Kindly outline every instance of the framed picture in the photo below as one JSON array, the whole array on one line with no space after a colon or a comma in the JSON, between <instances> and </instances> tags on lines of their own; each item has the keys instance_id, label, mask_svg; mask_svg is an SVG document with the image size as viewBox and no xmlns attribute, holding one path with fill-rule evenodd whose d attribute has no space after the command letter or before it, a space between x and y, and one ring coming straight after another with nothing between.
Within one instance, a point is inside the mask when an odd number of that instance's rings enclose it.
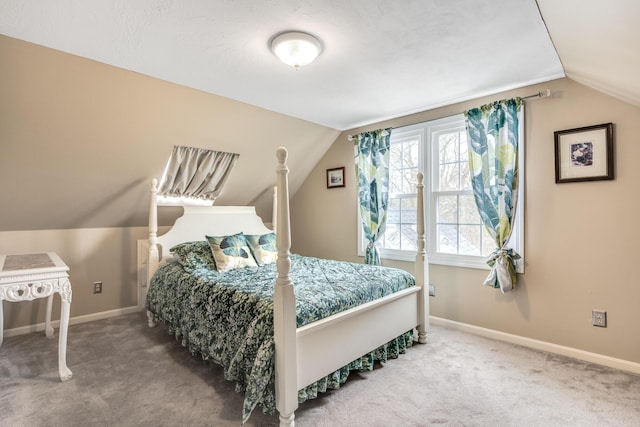
<instances>
[{"instance_id":1,"label":"framed picture","mask_svg":"<svg viewBox=\"0 0 640 427\"><path fill-rule=\"evenodd\" d=\"M602 180L614 180L614 172L613 123L596 125L554 132L555 146L555 183L561 183Z\"/></svg>"},{"instance_id":2,"label":"framed picture","mask_svg":"<svg viewBox=\"0 0 640 427\"><path fill-rule=\"evenodd\" d=\"M326 172L327 188L345 187L345 167L338 167L340 168L327 169Z\"/></svg>"}]
</instances>

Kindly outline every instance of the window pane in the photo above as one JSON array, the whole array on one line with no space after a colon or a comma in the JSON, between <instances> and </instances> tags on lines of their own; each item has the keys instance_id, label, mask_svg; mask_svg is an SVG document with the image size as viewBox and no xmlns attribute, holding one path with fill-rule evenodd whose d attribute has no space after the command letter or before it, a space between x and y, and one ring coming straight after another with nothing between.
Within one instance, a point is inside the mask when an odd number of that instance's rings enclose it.
<instances>
[{"instance_id":1,"label":"window pane","mask_svg":"<svg viewBox=\"0 0 640 427\"><path fill-rule=\"evenodd\" d=\"M405 167L417 168L419 164L419 140L414 140L406 144L405 149Z\"/></svg>"},{"instance_id":2,"label":"window pane","mask_svg":"<svg viewBox=\"0 0 640 427\"><path fill-rule=\"evenodd\" d=\"M387 223L386 226L385 232L383 236L382 241L380 246L390 249L400 249L400 234L399 225L395 224L391 224Z\"/></svg>"},{"instance_id":3,"label":"window pane","mask_svg":"<svg viewBox=\"0 0 640 427\"><path fill-rule=\"evenodd\" d=\"M389 178L389 190L391 194L398 194L402 192L402 174L400 170L396 170L390 167Z\"/></svg>"},{"instance_id":4,"label":"window pane","mask_svg":"<svg viewBox=\"0 0 640 427\"><path fill-rule=\"evenodd\" d=\"M411 197L409 198L403 198L401 202L401 222L406 225L411 225L415 226L417 222L417 197Z\"/></svg>"},{"instance_id":5,"label":"window pane","mask_svg":"<svg viewBox=\"0 0 640 427\"><path fill-rule=\"evenodd\" d=\"M439 224L437 227L437 252L455 254L457 253L457 225L449 225Z\"/></svg>"},{"instance_id":6,"label":"window pane","mask_svg":"<svg viewBox=\"0 0 640 427\"><path fill-rule=\"evenodd\" d=\"M416 225L403 224L401 228L401 246L400 244L402 250L415 251L417 250L417 238Z\"/></svg>"},{"instance_id":7,"label":"window pane","mask_svg":"<svg viewBox=\"0 0 640 427\"><path fill-rule=\"evenodd\" d=\"M410 168L403 171L404 178L403 185L403 194L413 194L417 193L416 187L417 181L417 176L418 168Z\"/></svg>"},{"instance_id":8,"label":"window pane","mask_svg":"<svg viewBox=\"0 0 640 427\"><path fill-rule=\"evenodd\" d=\"M465 161L460 163L460 190L471 190L471 180L468 161Z\"/></svg>"},{"instance_id":9,"label":"window pane","mask_svg":"<svg viewBox=\"0 0 640 427\"><path fill-rule=\"evenodd\" d=\"M486 257L488 257L495 249L496 248L495 241L489 234L486 230L486 227L482 226L482 255Z\"/></svg>"},{"instance_id":10,"label":"window pane","mask_svg":"<svg viewBox=\"0 0 640 427\"><path fill-rule=\"evenodd\" d=\"M461 224L480 224L481 222L480 216L477 209L473 195L459 195L459 220Z\"/></svg>"},{"instance_id":11,"label":"window pane","mask_svg":"<svg viewBox=\"0 0 640 427\"><path fill-rule=\"evenodd\" d=\"M442 195L437 198L437 204L438 208L437 213L437 223L457 223L458 199L458 195L446 196Z\"/></svg>"},{"instance_id":12,"label":"window pane","mask_svg":"<svg viewBox=\"0 0 640 427\"><path fill-rule=\"evenodd\" d=\"M440 160L438 161L442 164L445 163L458 162L459 160L458 152L459 148L459 144L458 140L457 133L447 133L439 135L438 139Z\"/></svg>"},{"instance_id":13,"label":"window pane","mask_svg":"<svg viewBox=\"0 0 640 427\"><path fill-rule=\"evenodd\" d=\"M390 144L390 169L398 169L402 168L402 148L403 144Z\"/></svg>"},{"instance_id":14,"label":"window pane","mask_svg":"<svg viewBox=\"0 0 640 427\"><path fill-rule=\"evenodd\" d=\"M400 203L403 210L403 222L410 222L415 223L416 221L417 196L415 194L411 197L402 197ZM412 221L407 221L406 216L404 214L408 209L411 216Z\"/></svg>"},{"instance_id":15,"label":"window pane","mask_svg":"<svg viewBox=\"0 0 640 427\"><path fill-rule=\"evenodd\" d=\"M387 212L387 217L386 222L388 227L390 223L391 224L399 224L401 220L400 205L400 199L394 198L390 198L388 207Z\"/></svg>"},{"instance_id":16,"label":"window pane","mask_svg":"<svg viewBox=\"0 0 640 427\"><path fill-rule=\"evenodd\" d=\"M459 190L459 163L449 163L440 165L439 170L439 191L455 191Z\"/></svg>"},{"instance_id":17,"label":"window pane","mask_svg":"<svg viewBox=\"0 0 640 427\"><path fill-rule=\"evenodd\" d=\"M477 256L481 255L481 226L477 225L460 225L459 230L460 234L459 239L459 253L463 255L472 255Z\"/></svg>"}]
</instances>

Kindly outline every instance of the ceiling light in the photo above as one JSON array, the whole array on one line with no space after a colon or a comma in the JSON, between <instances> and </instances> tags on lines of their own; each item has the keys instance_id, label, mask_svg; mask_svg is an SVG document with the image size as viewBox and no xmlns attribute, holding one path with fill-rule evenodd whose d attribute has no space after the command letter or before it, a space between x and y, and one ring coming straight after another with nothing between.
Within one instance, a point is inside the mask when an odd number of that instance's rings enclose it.
<instances>
[{"instance_id":1,"label":"ceiling light","mask_svg":"<svg viewBox=\"0 0 640 427\"><path fill-rule=\"evenodd\" d=\"M322 46L319 40L313 36L309 34L301 32L287 32L279 35L274 38L271 43L272 52L283 62L297 69L312 62L322 52Z\"/></svg>"}]
</instances>

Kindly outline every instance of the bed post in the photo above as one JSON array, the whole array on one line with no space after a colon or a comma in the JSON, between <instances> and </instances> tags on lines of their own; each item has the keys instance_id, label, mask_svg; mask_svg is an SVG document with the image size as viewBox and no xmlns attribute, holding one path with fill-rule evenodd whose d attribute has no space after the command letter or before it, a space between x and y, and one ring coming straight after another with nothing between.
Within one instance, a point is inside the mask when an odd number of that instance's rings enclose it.
<instances>
[{"instance_id":1,"label":"bed post","mask_svg":"<svg viewBox=\"0 0 640 427\"><path fill-rule=\"evenodd\" d=\"M156 179L152 179L150 189L149 228L149 235L148 239L149 243L149 250L147 262L147 269L146 286L148 291L150 282L153 275L158 268L159 264L159 254L157 244L157 196L158 190L157 185L158 183ZM148 326L152 327L156 326L153 314L147 310Z\"/></svg>"},{"instance_id":2,"label":"bed post","mask_svg":"<svg viewBox=\"0 0 640 427\"><path fill-rule=\"evenodd\" d=\"M418 325L417 327L419 343L427 343L427 329L429 325L429 303L428 299L429 277L428 262L425 247L426 242L425 238L424 201L423 195L424 191L423 175L420 171L417 176L417 251L415 265L415 271L416 285L423 287L419 294L418 309Z\"/></svg>"},{"instance_id":3,"label":"bed post","mask_svg":"<svg viewBox=\"0 0 640 427\"><path fill-rule=\"evenodd\" d=\"M277 246L278 252L277 263L278 277L275 284L274 295L274 322L276 406L279 412L280 427L293 427L295 423L295 417L294 413L298 406L297 379L296 318L296 304L292 281L289 276L290 268L289 250L291 245L288 183L287 150L281 146L276 153L278 164L276 169L277 177L277 217L275 221L277 225Z\"/></svg>"},{"instance_id":4,"label":"bed post","mask_svg":"<svg viewBox=\"0 0 640 427\"><path fill-rule=\"evenodd\" d=\"M278 213L277 204L278 200L277 193L277 184L273 189L273 195L272 216L272 228L273 232L277 234L277 211Z\"/></svg>"}]
</instances>

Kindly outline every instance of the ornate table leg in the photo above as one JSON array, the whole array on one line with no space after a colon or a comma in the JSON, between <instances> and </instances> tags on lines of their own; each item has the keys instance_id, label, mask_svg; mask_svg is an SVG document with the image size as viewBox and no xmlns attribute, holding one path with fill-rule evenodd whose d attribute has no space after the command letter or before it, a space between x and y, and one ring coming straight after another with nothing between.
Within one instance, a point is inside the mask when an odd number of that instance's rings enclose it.
<instances>
[{"instance_id":1,"label":"ornate table leg","mask_svg":"<svg viewBox=\"0 0 640 427\"><path fill-rule=\"evenodd\" d=\"M52 326L51 325L51 320L52 308L53 298L54 294L53 293L48 297L47 302L46 314L45 323L45 333L47 337L51 338L54 334L54 330Z\"/></svg>"},{"instance_id":2,"label":"ornate table leg","mask_svg":"<svg viewBox=\"0 0 640 427\"><path fill-rule=\"evenodd\" d=\"M70 307L72 296L71 284L68 279L62 279L60 292L61 300L61 312L58 347L58 367L60 380L63 381L69 380L72 376L72 371L67 367L66 360L66 354L67 336L69 319Z\"/></svg>"}]
</instances>

